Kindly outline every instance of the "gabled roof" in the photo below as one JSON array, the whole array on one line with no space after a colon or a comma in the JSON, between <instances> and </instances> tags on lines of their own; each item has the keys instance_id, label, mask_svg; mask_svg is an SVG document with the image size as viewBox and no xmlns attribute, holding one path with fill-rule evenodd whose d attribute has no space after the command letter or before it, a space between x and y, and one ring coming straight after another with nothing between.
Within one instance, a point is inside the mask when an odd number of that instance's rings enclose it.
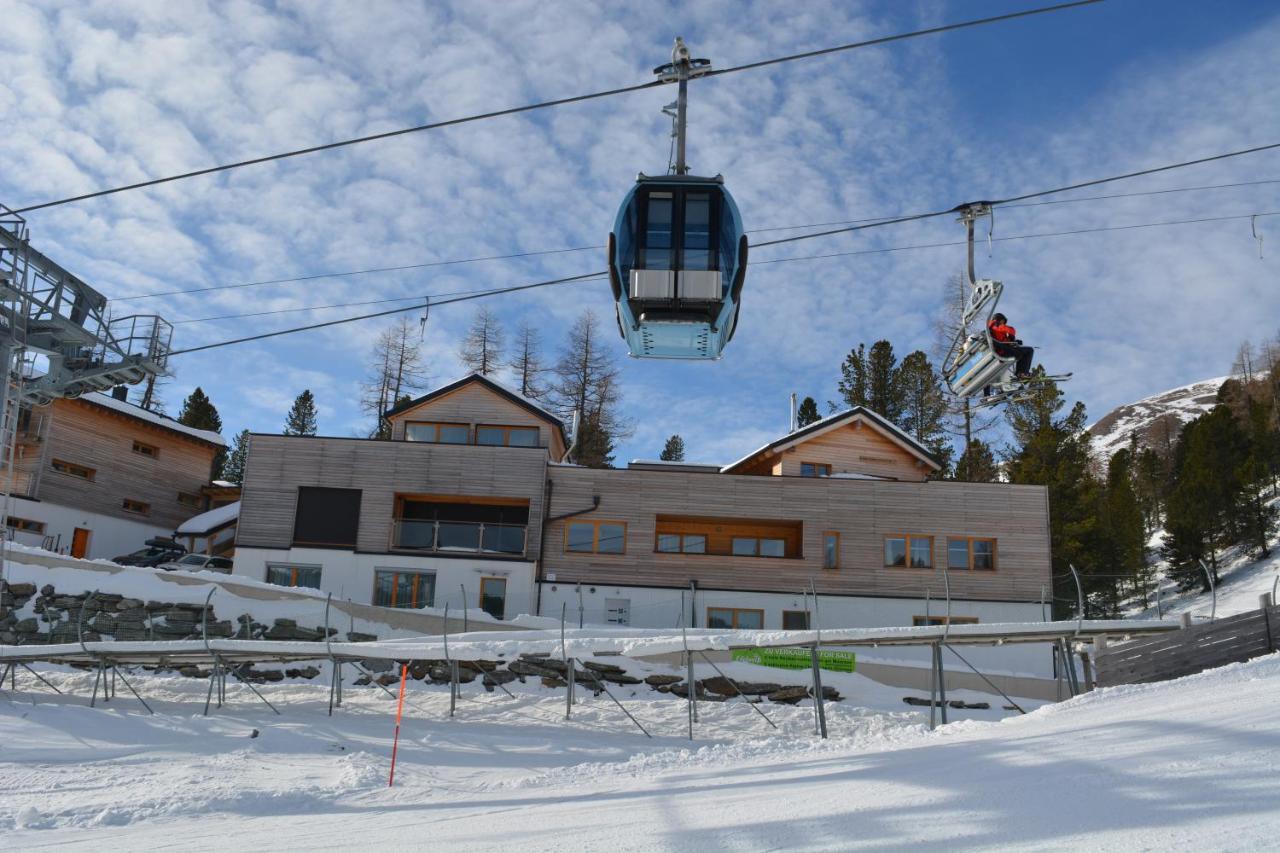
<instances>
[{"instance_id":1,"label":"gabled roof","mask_svg":"<svg viewBox=\"0 0 1280 853\"><path fill-rule=\"evenodd\" d=\"M747 463L765 455L780 453L791 447L855 421L866 422L881 432L891 441L936 470L942 467L941 462L924 446L903 430L874 411L861 406L831 415L763 446L721 469L723 473L730 473Z\"/></svg>"},{"instance_id":2,"label":"gabled roof","mask_svg":"<svg viewBox=\"0 0 1280 853\"><path fill-rule=\"evenodd\" d=\"M431 390L419 397L387 410L384 415L388 418L450 393L471 383L480 383L496 394L509 400L548 422L557 428L563 441L567 445L568 441L564 422L557 416L533 400L481 373L474 372L459 379L450 382Z\"/></svg>"}]
</instances>

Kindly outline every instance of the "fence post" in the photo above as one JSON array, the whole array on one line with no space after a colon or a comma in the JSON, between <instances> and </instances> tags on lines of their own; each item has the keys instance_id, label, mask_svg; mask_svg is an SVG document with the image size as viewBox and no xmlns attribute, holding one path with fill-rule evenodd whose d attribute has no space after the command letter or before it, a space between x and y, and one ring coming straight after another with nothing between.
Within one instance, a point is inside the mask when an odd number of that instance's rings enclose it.
<instances>
[{"instance_id":1,"label":"fence post","mask_svg":"<svg viewBox=\"0 0 1280 853\"><path fill-rule=\"evenodd\" d=\"M1264 593L1259 596L1259 605L1262 613L1266 635L1268 652L1275 652L1275 645L1269 619L1269 609L1272 605L1272 597L1270 593Z\"/></svg>"}]
</instances>

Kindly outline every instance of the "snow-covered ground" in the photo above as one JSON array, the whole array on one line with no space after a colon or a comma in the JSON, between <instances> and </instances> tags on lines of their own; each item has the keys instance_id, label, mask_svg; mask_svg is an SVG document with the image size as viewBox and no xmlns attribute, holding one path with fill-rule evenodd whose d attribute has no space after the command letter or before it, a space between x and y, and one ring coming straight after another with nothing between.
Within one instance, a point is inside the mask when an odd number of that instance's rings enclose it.
<instances>
[{"instance_id":1,"label":"snow-covered ground","mask_svg":"<svg viewBox=\"0 0 1280 853\"><path fill-rule=\"evenodd\" d=\"M812 707L762 706L780 726L776 732L741 701L703 705L695 743L684 739L686 705L674 697L621 697L656 737L644 739L606 697L584 697L566 724L563 693L518 684L515 699L466 685L456 718L448 719L446 691L414 683L406 700L395 787L386 787L395 702L375 688L349 689L345 707L330 719L323 686L307 683L268 684L265 694L286 711L277 718L240 686L229 686L229 707L200 717L205 681L139 675L135 681L159 713L149 717L123 689L107 708L85 708L90 675L47 669L56 683L79 693L76 699L35 692L30 676L0 702L0 844L5 850L274 849L629 850L937 849L1171 849L1254 850L1275 846L1280 835L1280 717L1273 712L1280 683L1280 655L1167 683L1105 690L1000 721L998 709L928 732L923 715L900 702L903 693L852 675L829 675L849 700L828 705L832 739L814 739ZM777 678L782 672L734 664L736 674Z\"/></svg>"}]
</instances>

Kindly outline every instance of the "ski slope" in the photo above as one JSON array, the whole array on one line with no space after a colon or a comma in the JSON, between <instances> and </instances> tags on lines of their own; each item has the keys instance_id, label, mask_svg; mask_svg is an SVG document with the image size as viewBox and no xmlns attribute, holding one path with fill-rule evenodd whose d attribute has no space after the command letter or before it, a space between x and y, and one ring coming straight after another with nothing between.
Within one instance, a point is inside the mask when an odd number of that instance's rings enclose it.
<instances>
[{"instance_id":1,"label":"ski slope","mask_svg":"<svg viewBox=\"0 0 1280 853\"><path fill-rule=\"evenodd\" d=\"M406 703L395 788L386 788L393 701L375 689L351 690L346 708L327 718L324 687L314 684L267 685L268 696L285 704L285 716L275 717L238 686L229 688L231 705L206 718L198 715L204 682L161 676L137 676L159 713L151 718L123 695L107 709L89 709L77 701L24 692L0 701L0 843L7 850L273 849L482 850L758 850L941 849L1252 850L1274 847L1280 835L1280 716L1273 710L1280 685L1280 656L1275 655L1163 684L1114 688L998 721L998 708L929 733L922 715L901 704L901 693L853 675L832 675L849 700L828 705L833 739L815 740L811 707L765 707L780 726L776 732L743 703L704 704L696 742L683 739L686 705L675 698L624 699L656 736L647 741L603 698L585 697L565 724L563 694L517 684L516 698L468 691L451 721L444 690L415 684ZM87 692L87 673L52 673L58 684Z\"/></svg>"}]
</instances>

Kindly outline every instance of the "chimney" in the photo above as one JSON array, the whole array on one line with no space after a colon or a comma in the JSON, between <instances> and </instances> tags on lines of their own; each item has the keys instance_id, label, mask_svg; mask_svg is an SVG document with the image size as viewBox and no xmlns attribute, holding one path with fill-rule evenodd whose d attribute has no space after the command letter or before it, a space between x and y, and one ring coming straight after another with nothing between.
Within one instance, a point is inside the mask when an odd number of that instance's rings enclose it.
<instances>
[{"instance_id":1,"label":"chimney","mask_svg":"<svg viewBox=\"0 0 1280 853\"><path fill-rule=\"evenodd\" d=\"M797 423L798 419L797 410L797 394L793 392L790 396L790 425L789 432L794 433L797 429Z\"/></svg>"},{"instance_id":2,"label":"chimney","mask_svg":"<svg viewBox=\"0 0 1280 853\"><path fill-rule=\"evenodd\" d=\"M127 402L128 394L128 387L125 385L119 385L112 388L111 396L116 400L123 402Z\"/></svg>"}]
</instances>

